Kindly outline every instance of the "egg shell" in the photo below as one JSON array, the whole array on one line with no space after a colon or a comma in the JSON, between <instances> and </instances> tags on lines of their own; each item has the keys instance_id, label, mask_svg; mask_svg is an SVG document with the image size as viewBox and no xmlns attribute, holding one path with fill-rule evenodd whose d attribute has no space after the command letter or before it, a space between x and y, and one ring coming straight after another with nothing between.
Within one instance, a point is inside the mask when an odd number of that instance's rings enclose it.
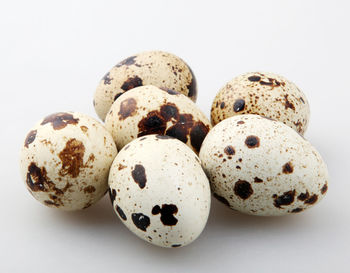
<instances>
[{"instance_id":1,"label":"egg shell","mask_svg":"<svg viewBox=\"0 0 350 273\"><path fill-rule=\"evenodd\" d=\"M198 153L202 143L211 126L210 122L193 101L181 94L170 90L166 91L154 86L142 86L129 91L118 98L113 104L107 116L105 125L107 129L112 135L119 150L132 140L145 135L152 134L168 135L176 138L187 144L191 148Z\"/></svg>"},{"instance_id":2,"label":"egg shell","mask_svg":"<svg viewBox=\"0 0 350 273\"><path fill-rule=\"evenodd\" d=\"M274 121L258 115L241 115L226 119L215 126L209 133L203 143L200 153L202 165L211 183L211 188L216 198L233 209L248 214L266 216L276 216L297 213L309 208L321 200L327 191L329 178L326 164L313 146L295 131L281 122Z\"/></svg>"},{"instance_id":3,"label":"egg shell","mask_svg":"<svg viewBox=\"0 0 350 273\"><path fill-rule=\"evenodd\" d=\"M131 231L144 240L162 247L180 247L189 244L199 236L206 224L210 208L210 191L209 182L201 166L198 156L183 143L171 137L159 135L148 135L133 141L123 148L113 162L109 177L110 195L114 210L120 219Z\"/></svg>"},{"instance_id":4,"label":"egg shell","mask_svg":"<svg viewBox=\"0 0 350 273\"><path fill-rule=\"evenodd\" d=\"M109 169L117 152L115 144L112 137L102 124L90 117L81 113L71 112L60 112L48 116L38 122L30 131L27 136L21 149L20 158L20 167L21 175L26 184L27 188L34 198L43 204L47 206L64 210L76 210L86 208L98 201L105 194L108 189L108 179Z\"/></svg>"},{"instance_id":5,"label":"egg shell","mask_svg":"<svg viewBox=\"0 0 350 273\"><path fill-rule=\"evenodd\" d=\"M305 95L296 85L280 75L264 72L251 72L239 76L233 79L224 86L217 94L213 102L211 110L211 119L213 126L221 121L232 116L244 114L256 114L265 116L282 122L303 135L307 128L309 122L310 114L309 104Z\"/></svg>"},{"instance_id":6,"label":"egg shell","mask_svg":"<svg viewBox=\"0 0 350 273\"><path fill-rule=\"evenodd\" d=\"M96 90L94 98L94 105L96 112L103 121L112 104L120 95L129 90L136 87L146 85L152 85L177 91L189 97L196 102L197 94L197 88L196 79L190 67L180 58L172 54L161 51L147 51L131 56L114 66L101 80Z\"/></svg>"}]
</instances>

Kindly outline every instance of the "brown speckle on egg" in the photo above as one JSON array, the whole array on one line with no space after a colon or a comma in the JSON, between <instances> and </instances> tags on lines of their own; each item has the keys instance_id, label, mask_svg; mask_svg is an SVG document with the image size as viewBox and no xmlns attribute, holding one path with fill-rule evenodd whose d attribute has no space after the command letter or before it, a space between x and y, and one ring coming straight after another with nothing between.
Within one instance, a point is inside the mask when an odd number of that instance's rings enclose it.
<instances>
[{"instance_id":1,"label":"brown speckle on egg","mask_svg":"<svg viewBox=\"0 0 350 273\"><path fill-rule=\"evenodd\" d=\"M245 143L248 148L256 148L260 146L260 140L257 136L251 135L246 138Z\"/></svg>"},{"instance_id":2,"label":"brown speckle on egg","mask_svg":"<svg viewBox=\"0 0 350 273\"><path fill-rule=\"evenodd\" d=\"M132 172L131 173L132 177L134 180L134 182L138 184L141 189L143 189L146 185L147 179L145 171L145 168L142 166L144 165L136 164Z\"/></svg>"},{"instance_id":3,"label":"brown speckle on egg","mask_svg":"<svg viewBox=\"0 0 350 273\"><path fill-rule=\"evenodd\" d=\"M120 105L120 110L118 113L119 119L122 120L123 120L135 114L137 109L137 103L135 99L133 98L129 98L124 100L123 100Z\"/></svg>"},{"instance_id":4,"label":"brown speckle on egg","mask_svg":"<svg viewBox=\"0 0 350 273\"><path fill-rule=\"evenodd\" d=\"M69 124L75 125L76 124L80 121L79 120L78 118L74 118L72 114L68 113L61 112L59 113L55 113L50 115L43 119L43 120L40 125L44 125L48 123L51 123L52 127L56 130L59 130L64 128Z\"/></svg>"},{"instance_id":5,"label":"brown speckle on egg","mask_svg":"<svg viewBox=\"0 0 350 273\"><path fill-rule=\"evenodd\" d=\"M239 197L244 200L248 199L253 193L253 190L250 183L246 181L242 180L238 180L235 184L234 189L234 193Z\"/></svg>"}]
</instances>

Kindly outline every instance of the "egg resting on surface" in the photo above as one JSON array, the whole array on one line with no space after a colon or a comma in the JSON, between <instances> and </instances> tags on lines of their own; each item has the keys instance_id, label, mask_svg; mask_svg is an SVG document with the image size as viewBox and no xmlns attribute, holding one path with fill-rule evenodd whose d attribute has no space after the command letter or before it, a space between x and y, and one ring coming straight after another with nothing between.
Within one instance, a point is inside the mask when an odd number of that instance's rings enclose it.
<instances>
[{"instance_id":1,"label":"egg resting on surface","mask_svg":"<svg viewBox=\"0 0 350 273\"><path fill-rule=\"evenodd\" d=\"M109 177L110 195L114 210L120 219L131 231L144 240L156 245L164 247L179 247L189 244L199 236L206 224L210 208L210 189L208 180L201 166L198 156L187 146L178 140L168 136L158 135L147 135L131 142L119 152L112 165Z\"/></svg>"},{"instance_id":2,"label":"egg resting on surface","mask_svg":"<svg viewBox=\"0 0 350 273\"><path fill-rule=\"evenodd\" d=\"M116 65L102 78L95 92L94 99L94 106L97 114L103 121L112 104L120 95L129 90L136 87L146 85L152 85L163 88L167 88L183 94L196 101L197 95L197 86L195 77L190 67L181 59L173 54L161 51L149 51L142 52L133 56L129 57Z\"/></svg>"},{"instance_id":3,"label":"egg resting on surface","mask_svg":"<svg viewBox=\"0 0 350 273\"><path fill-rule=\"evenodd\" d=\"M229 118L216 125L209 133L203 143L200 153L202 165L210 181L213 193L216 198L230 207L241 212L254 215L269 216L276 216L297 213L309 208L321 200L327 191L329 178L326 164L314 147L294 130L280 122L256 115L242 115Z\"/></svg>"},{"instance_id":4,"label":"egg resting on surface","mask_svg":"<svg viewBox=\"0 0 350 273\"><path fill-rule=\"evenodd\" d=\"M115 101L106 117L105 127L111 133L119 150L132 140L145 135L152 134L168 135L176 138L187 144L191 148L198 153L201 145L207 133L209 132L211 125L207 118L201 111L196 104L187 97L171 90L163 90L154 86L141 86L133 89L122 95Z\"/></svg>"},{"instance_id":5,"label":"egg resting on surface","mask_svg":"<svg viewBox=\"0 0 350 273\"><path fill-rule=\"evenodd\" d=\"M217 94L213 102L211 110L211 119L213 126L221 121L232 116L244 114L253 114L262 115L282 122L294 129L298 132L303 135L307 128L309 122L310 114L309 104L305 95L296 85L285 78L277 74L264 72L250 72L236 77L227 83Z\"/></svg>"},{"instance_id":6,"label":"egg resting on surface","mask_svg":"<svg viewBox=\"0 0 350 273\"><path fill-rule=\"evenodd\" d=\"M117 152L115 144L112 137L102 124L87 115L75 112L61 112L52 114L39 121L31 130L28 134L21 149L20 158L20 167L21 175L26 184L27 188L34 198L43 204L47 206L64 210L77 210L86 208L98 201L105 194L108 189L108 179L109 169Z\"/></svg>"}]
</instances>

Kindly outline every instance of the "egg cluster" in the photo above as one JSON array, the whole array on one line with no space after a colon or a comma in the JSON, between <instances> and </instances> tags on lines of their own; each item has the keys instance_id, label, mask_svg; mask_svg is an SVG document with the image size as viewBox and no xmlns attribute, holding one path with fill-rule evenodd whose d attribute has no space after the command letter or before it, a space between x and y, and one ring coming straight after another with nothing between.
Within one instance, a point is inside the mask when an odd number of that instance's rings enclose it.
<instances>
[{"instance_id":1,"label":"egg cluster","mask_svg":"<svg viewBox=\"0 0 350 273\"><path fill-rule=\"evenodd\" d=\"M104 121L104 125L89 116L75 112L58 112L42 118L28 133L21 148L20 169L27 188L34 198L46 206L69 211L87 208L97 202L108 192L115 212L123 223L136 235L153 244L164 247L179 247L187 245L197 238L205 227L209 214L212 195L231 209L252 215L273 216L299 213L319 202L327 192L329 179L326 165L317 151L303 136L309 122L309 104L304 94L296 85L279 75L262 72L246 73L231 80L217 94L212 104L211 123L195 103L197 96L197 86L195 76L190 68L183 60L172 54L159 51L149 51L132 56L120 62L103 77L96 90L93 102L97 115Z\"/></svg>"}]
</instances>

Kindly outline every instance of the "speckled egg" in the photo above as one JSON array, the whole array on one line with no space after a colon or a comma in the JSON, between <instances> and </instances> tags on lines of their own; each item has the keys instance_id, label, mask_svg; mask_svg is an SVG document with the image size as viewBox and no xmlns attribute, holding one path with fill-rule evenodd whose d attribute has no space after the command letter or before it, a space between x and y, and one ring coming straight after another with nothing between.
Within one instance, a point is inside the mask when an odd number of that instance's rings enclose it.
<instances>
[{"instance_id":1,"label":"speckled egg","mask_svg":"<svg viewBox=\"0 0 350 273\"><path fill-rule=\"evenodd\" d=\"M248 214L266 216L275 216L298 213L313 206L322 199L328 188L328 173L326 164L314 147L294 130L282 123L256 115L241 115L226 119L215 126L209 133L203 143L200 153L203 167L211 183L211 188L216 198L233 209Z\"/></svg>"},{"instance_id":2,"label":"speckled egg","mask_svg":"<svg viewBox=\"0 0 350 273\"><path fill-rule=\"evenodd\" d=\"M210 208L210 191L209 182L201 166L199 158L191 149L180 141L169 136L157 135L147 135L131 142L119 152L112 165L109 177L110 195L114 210L121 220L131 231L144 240L156 245L164 247L180 247L189 244L199 236L206 224Z\"/></svg>"},{"instance_id":3,"label":"speckled egg","mask_svg":"<svg viewBox=\"0 0 350 273\"><path fill-rule=\"evenodd\" d=\"M293 83L281 76L272 73L262 72L251 72L239 76L230 81L218 92L213 102L211 112L211 120L214 126L221 121L232 116L243 114L256 114L265 116L282 122L303 135L307 128L309 120L310 114L309 104L303 92Z\"/></svg>"},{"instance_id":4,"label":"speckled egg","mask_svg":"<svg viewBox=\"0 0 350 273\"><path fill-rule=\"evenodd\" d=\"M117 145L118 150L134 139L149 134L156 134L172 136L182 141L198 153L201 145L206 135L211 127L210 122L193 101L181 94L171 90L163 90L154 86L144 86L135 88L120 96L113 104L107 116L105 125L107 129L112 135Z\"/></svg>"},{"instance_id":5,"label":"speckled egg","mask_svg":"<svg viewBox=\"0 0 350 273\"><path fill-rule=\"evenodd\" d=\"M152 85L177 91L189 97L196 102L197 90L196 79L190 67L180 58L170 53L159 51L150 51L137 54L126 59L119 63L114 67L103 77L98 86L94 98L94 105L96 112L103 121L112 104L120 95L129 90L136 87L146 85Z\"/></svg>"},{"instance_id":6,"label":"speckled egg","mask_svg":"<svg viewBox=\"0 0 350 273\"><path fill-rule=\"evenodd\" d=\"M34 198L43 204L47 206L64 210L76 210L86 208L98 201L106 192L108 188L108 176L110 167L117 153L116 147L112 137L106 129L98 122L92 118L83 114L74 112L60 112L48 116L38 122L30 131L27 136L22 147L20 157L20 167L21 175L26 184L27 188Z\"/></svg>"}]
</instances>

